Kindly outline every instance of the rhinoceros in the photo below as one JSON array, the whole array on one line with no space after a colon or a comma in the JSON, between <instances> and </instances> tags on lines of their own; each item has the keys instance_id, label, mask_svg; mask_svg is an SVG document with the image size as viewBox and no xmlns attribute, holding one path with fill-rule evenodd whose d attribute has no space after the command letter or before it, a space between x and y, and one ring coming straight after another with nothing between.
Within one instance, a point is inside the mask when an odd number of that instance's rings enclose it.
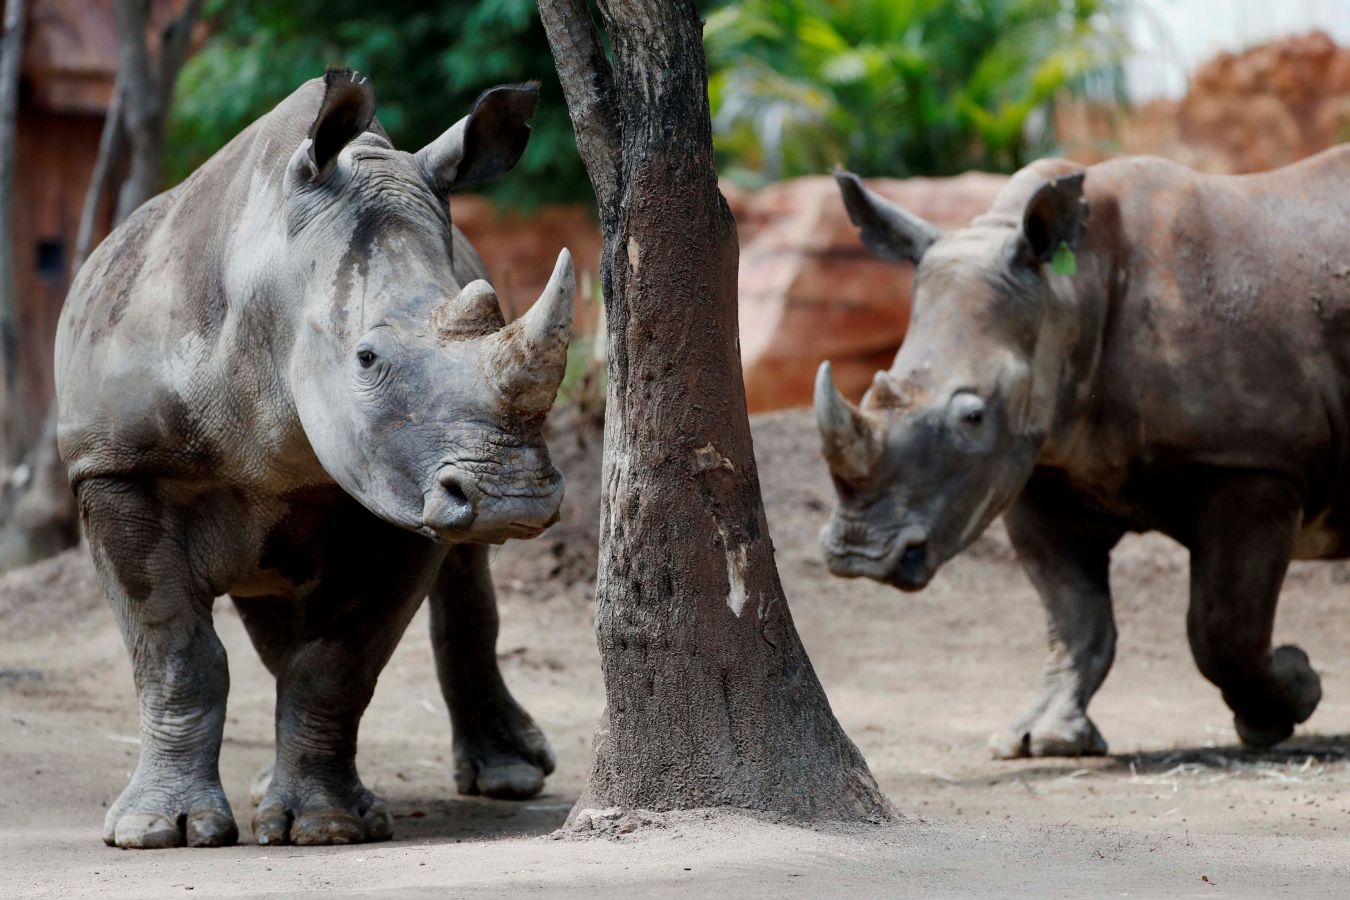
<instances>
[{"instance_id":1,"label":"rhinoceros","mask_svg":"<svg viewBox=\"0 0 1350 900\"><path fill-rule=\"evenodd\" d=\"M229 594L277 687L275 768L251 824L258 843L326 844L389 839L394 826L387 806L361 783L354 764L358 725L380 674L411 617L429 594L438 672L453 726L458 790L517 798L537 793L555 761L547 741L502 682L494 651L498 622L485 545L541 534L558 517L564 484L540 433L565 369L575 286L570 256L563 250L546 290L526 315L506 326L478 254L449 220L448 195L509 171L525 151L538 85L501 86L482 94L468 115L415 155L395 149L376 119L372 85L349 71L332 71L303 85L222 149L184 182L142 206L99 247L76 277L60 320L57 342L58 440L95 562L130 653L140 707L140 758L130 783L107 812L103 839L120 847L215 846L237 841L238 830L217 772L230 676L211 618L214 598Z\"/></svg>"},{"instance_id":2,"label":"rhinoceros","mask_svg":"<svg viewBox=\"0 0 1350 900\"><path fill-rule=\"evenodd\" d=\"M1190 549L1191 572L1187 635L1199 672L1221 690L1242 741L1258 748L1278 743L1310 716L1322 696L1319 678L1297 646L1270 646L1278 594L1290 559L1336 559L1350 552L1350 145L1264 175L1209 176L1157 158L1123 158L1086 168L1060 159L1040 160L1017 172L989 210L968 227L944 233L879 196L848 172L836 174L847 209L865 244L880 257L917 263L912 324L892 366L876 375L858 408L838 394L827 363L818 372L814 409L839 503L819 538L831 572L917 591L1002 513L1011 544L1044 603L1050 634L1042 688L1025 714L990 743L997 757L1102 754L1108 747L1086 709L1113 662L1116 634L1107 574L1112 549L1127 532L1162 531Z\"/></svg>"}]
</instances>

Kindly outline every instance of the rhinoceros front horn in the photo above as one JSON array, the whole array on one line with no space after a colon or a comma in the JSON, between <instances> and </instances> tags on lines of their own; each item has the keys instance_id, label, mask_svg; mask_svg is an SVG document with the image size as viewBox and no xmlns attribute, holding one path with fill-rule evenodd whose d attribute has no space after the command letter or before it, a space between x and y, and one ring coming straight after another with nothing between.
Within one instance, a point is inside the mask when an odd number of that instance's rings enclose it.
<instances>
[{"instance_id":1,"label":"rhinoceros front horn","mask_svg":"<svg viewBox=\"0 0 1350 900\"><path fill-rule=\"evenodd\" d=\"M883 434L880 426L840 394L834 383L830 364L824 361L818 371L814 394L814 412L822 438L823 454L832 472L843 481L856 482L864 480L872 473L883 449Z\"/></svg>"},{"instance_id":2,"label":"rhinoceros front horn","mask_svg":"<svg viewBox=\"0 0 1350 900\"><path fill-rule=\"evenodd\" d=\"M495 384L506 404L515 412L530 415L546 414L552 406L566 369L575 291L575 278L570 251L562 249L551 277L542 294L526 314L488 338L484 350L488 376Z\"/></svg>"}]
</instances>

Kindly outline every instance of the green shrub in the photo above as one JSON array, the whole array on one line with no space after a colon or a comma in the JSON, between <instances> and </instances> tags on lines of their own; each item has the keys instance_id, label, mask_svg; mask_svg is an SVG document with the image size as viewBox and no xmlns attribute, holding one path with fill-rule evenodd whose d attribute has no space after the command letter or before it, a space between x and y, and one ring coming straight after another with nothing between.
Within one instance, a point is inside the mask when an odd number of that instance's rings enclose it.
<instances>
[{"instance_id":1,"label":"green shrub","mask_svg":"<svg viewBox=\"0 0 1350 900\"><path fill-rule=\"evenodd\" d=\"M1122 100L1121 60L1126 46L1121 25L1123 0L746 0L722 5L709 16L705 31L717 148L725 172L746 183L820 172L840 163L868 175L947 175L975 168L1008 172L1052 148L1053 100L1068 91L1116 102Z\"/></svg>"}]
</instances>

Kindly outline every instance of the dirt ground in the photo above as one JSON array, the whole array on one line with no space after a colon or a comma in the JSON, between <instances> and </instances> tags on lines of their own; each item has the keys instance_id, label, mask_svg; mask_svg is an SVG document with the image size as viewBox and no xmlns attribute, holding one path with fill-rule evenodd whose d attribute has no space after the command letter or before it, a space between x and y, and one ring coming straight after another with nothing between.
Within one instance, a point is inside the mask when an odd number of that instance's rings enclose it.
<instances>
[{"instance_id":1,"label":"dirt ground","mask_svg":"<svg viewBox=\"0 0 1350 900\"><path fill-rule=\"evenodd\" d=\"M1120 636L1116 666L1092 710L1115 755L1100 759L994 762L985 750L988 736L1016 716L1036 685L1044 642L1040 606L997 526L917 596L827 576L814 541L832 502L809 416L796 411L757 419L756 443L778 562L799 629L841 721L906 819L895 826L803 830L726 814L685 813L612 838L549 837L561 825L589 770L591 731L604 703L591 622L599 446L561 432L552 443L570 486L564 521L537 542L506 546L494 558L504 623L500 649L507 680L553 739L560 764L542 797L516 804L456 797L450 770L449 726L435 679L423 610L385 671L361 733L360 768L368 784L391 803L399 829L393 843L342 848L261 848L247 843L223 850L128 852L105 848L99 837L103 811L123 787L136 759L137 729L130 666L83 549L0 578L0 894L45 897L243 896L325 894L446 896L470 893L623 895L733 895L1349 896L1350 887L1350 564L1295 564L1284 593L1276 637L1305 647L1323 677L1325 698L1312 720L1278 751L1241 752L1218 692L1196 673L1184 637L1186 552L1159 536L1131 538L1117 551L1113 572ZM271 755L272 686L228 600L218 603L217 625L231 658L232 689L221 766L225 785L247 840L249 780Z\"/></svg>"}]
</instances>

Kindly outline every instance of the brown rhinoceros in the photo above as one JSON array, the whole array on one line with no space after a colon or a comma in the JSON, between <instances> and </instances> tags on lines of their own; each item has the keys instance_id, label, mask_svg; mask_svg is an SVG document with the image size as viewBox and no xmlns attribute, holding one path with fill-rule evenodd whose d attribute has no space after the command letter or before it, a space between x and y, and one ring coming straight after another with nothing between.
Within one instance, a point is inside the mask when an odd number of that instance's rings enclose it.
<instances>
[{"instance_id":1,"label":"brown rhinoceros","mask_svg":"<svg viewBox=\"0 0 1350 900\"><path fill-rule=\"evenodd\" d=\"M1192 560L1188 637L1199 671L1222 690L1242 741L1254 746L1274 745L1310 716L1321 697L1320 681L1300 648L1270 645L1278 595L1290 558L1345 558L1350 548L1350 154L1349 145L1266 175L1211 177L1156 158L1125 158L1085 168L1063 160L1040 160L1017 173L989 211L964 228L945 234L884 200L847 172L838 175L847 209L874 253L918 263L912 325L891 369L877 374L858 409L838 395L826 364L817 377L815 412L840 503L820 539L831 572L917 590L1002 513L1011 542L1046 606L1050 647L1042 690L1023 717L991 743L997 756L1100 754L1107 746L1085 711L1112 664L1116 634L1108 581L1110 551L1126 532L1163 531L1189 548Z\"/></svg>"},{"instance_id":2,"label":"brown rhinoceros","mask_svg":"<svg viewBox=\"0 0 1350 900\"><path fill-rule=\"evenodd\" d=\"M494 654L498 620L484 543L536 536L557 518L564 486L540 434L565 368L574 286L570 258L564 249L545 293L527 315L506 327L479 258L448 218L448 193L509 171L524 151L538 92L534 85L500 87L482 94L471 113L415 155L395 149L375 120L373 89L350 72L335 71L307 83L232 141L183 183L141 207L98 248L76 278L60 321L56 360L60 442L95 562L131 655L140 706L141 759L129 785L107 812L103 838L118 847L210 846L234 842L238 832L217 772L229 681L224 650L212 625L213 600L229 593L277 687L275 769L252 823L258 843L346 843L390 838L393 818L357 776L354 760L359 719L404 628L428 592L439 675L453 725L459 791L520 798L538 791L554 760L547 742L504 685Z\"/></svg>"}]
</instances>

